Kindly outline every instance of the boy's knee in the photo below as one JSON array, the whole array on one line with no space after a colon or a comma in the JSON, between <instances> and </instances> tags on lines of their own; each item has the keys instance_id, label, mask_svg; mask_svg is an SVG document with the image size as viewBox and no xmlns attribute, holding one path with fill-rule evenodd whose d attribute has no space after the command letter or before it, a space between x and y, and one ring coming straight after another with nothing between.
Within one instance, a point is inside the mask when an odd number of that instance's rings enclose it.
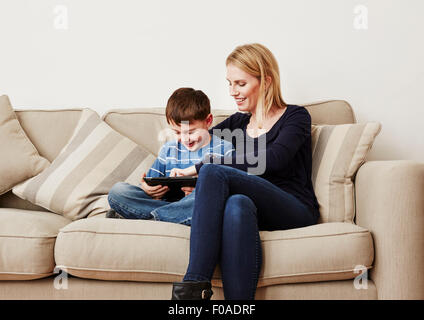
<instances>
[{"instance_id":1,"label":"boy's knee","mask_svg":"<svg viewBox=\"0 0 424 320\"><path fill-rule=\"evenodd\" d=\"M124 182L117 182L119 183L115 183L109 191L108 195L108 199L113 198L117 198L119 197L126 192L128 188L128 184Z\"/></svg>"}]
</instances>

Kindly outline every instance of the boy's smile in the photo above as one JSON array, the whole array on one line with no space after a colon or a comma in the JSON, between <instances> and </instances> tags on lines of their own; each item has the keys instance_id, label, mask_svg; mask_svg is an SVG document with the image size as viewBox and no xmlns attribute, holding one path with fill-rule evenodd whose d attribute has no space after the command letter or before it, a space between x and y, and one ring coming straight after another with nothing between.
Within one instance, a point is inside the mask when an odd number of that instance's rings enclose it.
<instances>
[{"instance_id":1,"label":"boy's smile","mask_svg":"<svg viewBox=\"0 0 424 320\"><path fill-rule=\"evenodd\" d=\"M170 125L173 130L178 137L178 141L182 143L189 151L196 151L206 145L210 142L210 135L208 131L209 128L212 123L213 116L210 113L205 120L201 120L183 121L179 124L171 122Z\"/></svg>"}]
</instances>

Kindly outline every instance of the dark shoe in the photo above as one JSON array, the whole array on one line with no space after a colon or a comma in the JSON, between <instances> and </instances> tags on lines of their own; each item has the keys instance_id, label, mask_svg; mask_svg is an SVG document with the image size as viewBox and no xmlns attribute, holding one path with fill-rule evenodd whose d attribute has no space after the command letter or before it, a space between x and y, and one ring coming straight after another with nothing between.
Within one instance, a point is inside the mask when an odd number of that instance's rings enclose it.
<instances>
[{"instance_id":1,"label":"dark shoe","mask_svg":"<svg viewBox=\"0 0 424 320\"><path fill-rule=\"evenodd\" d=\"M207 281L198 282L192 281L186 281L184 282L174 282L173 287L171 300L210 300L213 293L211 287L211 283Z\"/></svg>"},{"instance_id":2,"label":"dark shoe","mask_svg":"<svg viewBox=\"0 0 424 320\"><path fill-rule=\"evenodd\" d=\"M106 213L106 218L115 218L126 219L115 211L116 210L111 209Z\"/></svg>"}]
</instances>

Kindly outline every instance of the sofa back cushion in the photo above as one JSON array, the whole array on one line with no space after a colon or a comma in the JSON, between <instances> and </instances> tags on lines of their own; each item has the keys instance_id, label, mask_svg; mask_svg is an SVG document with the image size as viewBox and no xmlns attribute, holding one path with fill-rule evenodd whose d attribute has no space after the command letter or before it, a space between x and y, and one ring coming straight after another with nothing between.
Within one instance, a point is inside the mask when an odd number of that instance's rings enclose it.
<instances>
[{"instance_id":1,"label":"sofa back cushion","mask_svg":"<svg viewBox=\"0 0 424 320\"><path fill-rule=\"evenodd\" d=\"M168 125L165 116L165 108L134 108L132 109L113 109L107 112L103 117L104 121L117 131L131 139L156 156L164 140L163 137ZM349 123L354 123L355 119L353 111L351 107L347 102L338 100L315 103L303 104L311 115L313 124L328 124L333 125ZM213 125L218 124L237 111L236 109L211 109L214 116Z\"/></svg>"},{"instance_id":2,"label":"sofa back cushion","mask_svg":"<svg viewBox=\"0 0 424 320\"><path fill-rule=\"evenodd\" d=\"M84 109L56 109L52 110L24 109L15 109L15 112L22 127L25 131L28 137L41 155L51 162L55 159L62 149L68 142L71 137Z\"/></svg>"},{"instance_id":3,"label":"sofa back cushion","mask_svg":"<svg viewBox=\"0 0 424 320\"><path fill-rule=\"evenodd\" d=\"M110 208L107 199L107 195L111 187L117 182L123 181L137 183L141 177L141 173L146 171L151 165L155 158L132 141L118 133L101 120L97 113L89 109L85 109L69 141L48 168L38 175L14 187L12 192L20 197L44 208L73 220L106 212Z\"/></svg>"},{"instance_id":4,"label":"sofa back cushion","mask_svg":"<svg viewBox=\"0 0 424 320\"><path fill-rule=\"evenodd\" d=\"M166 120L165 113L165 108L159 107L157 108L116 109L110 110L103 116L103 120L118 132L128 137L147 150L156 156L168 136L169 138L169 125ZM234 110L213 110L214 119L213 120L213 125L220 123L233 113L236 111Z\"/></svg>"},{"instance_id":5,"label":"sofa back cushion","mask_svg":"<svg viewBox=\"0 0 424 320\"><path fill-rule=\"evenodd\" d=\"M380 130L380 124L376 123L364 124L354 124L356 120L351 107L347 102L338 100L303 105L311 115L312 123L313 164L312 173L313 182L320 208L321 215L320 222L348 222L353 223L354 215L354 198L353 177L363 162L368 151L371 147L375 137ZM164 108L140 108L136 109L119 109L111 110L103 116L103 120L116 130L129 137L152 153L156 155L163 142L163 134L168 126L164 113ZM214 125L222 121L237 110L213 110L214 118Z\"/></svg>"},{"instance_id":6,"label":"sofa back cushion","mask_svg":"<svg viewBox=\"0 0 424 320\"><path fill-rule=\"evenodd\" d=\"M9 99L5 94L0 97L0 148L1 152L0 163L0 195L5 193L11 189L17 184L39 173L49 165L49 161L41 156L27 136L20 124L10 103Z\"/></svg>"},{"instance_id":7,"label":"sofa back cushion","mask_svg":"<svg viewBox=\"0 0 424 320\"><path fill-rule=\"evenodd\" d=\"M42 109L24 109L15 108L15 113L23 129L40 154L51 162L55 159L70 138L81 116L83 109L56 109L52 110ZM164 114L165 108L112 109L103 115L103 119L114 129L135 142L156 156L161 144L158 138L159 132L168 127ZM303 104L311 115L313 124L332 124L355 123L355 118L352 108L346 101L337 100ZM10 207L34 210L48 210L15 196L10 190L7 194L0 195L0 207ZM237 110L229 109L212 109L214 116L214 124L219 123Z\"/></svg>"}]
</instances>

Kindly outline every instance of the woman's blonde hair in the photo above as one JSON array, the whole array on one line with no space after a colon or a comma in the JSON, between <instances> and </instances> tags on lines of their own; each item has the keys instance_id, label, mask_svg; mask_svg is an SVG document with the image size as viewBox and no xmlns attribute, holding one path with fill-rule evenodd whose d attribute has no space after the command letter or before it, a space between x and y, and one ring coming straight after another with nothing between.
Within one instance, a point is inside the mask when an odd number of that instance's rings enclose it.
<instances>
[{"instance_id":1,"label":"woman's blonde hair","mask_svg":"<svg viewBox=\"0 0 424 320\"><path fill-rule=\"evenodd\" d=\"M263 45L256 43L251 44L247 44L236 47L226 59L226 65L232 64L258 79L260 83L258 99L256 109L256 118L259 128L261 128L264 116L270 111L273 106L280 108L286 107L286 104L283 99L281 94L279 68L277 61L271 51ZM266 80L268 76L271 78L271 82L267 89L266 85Z\"/></svg>"}]
</instances>

